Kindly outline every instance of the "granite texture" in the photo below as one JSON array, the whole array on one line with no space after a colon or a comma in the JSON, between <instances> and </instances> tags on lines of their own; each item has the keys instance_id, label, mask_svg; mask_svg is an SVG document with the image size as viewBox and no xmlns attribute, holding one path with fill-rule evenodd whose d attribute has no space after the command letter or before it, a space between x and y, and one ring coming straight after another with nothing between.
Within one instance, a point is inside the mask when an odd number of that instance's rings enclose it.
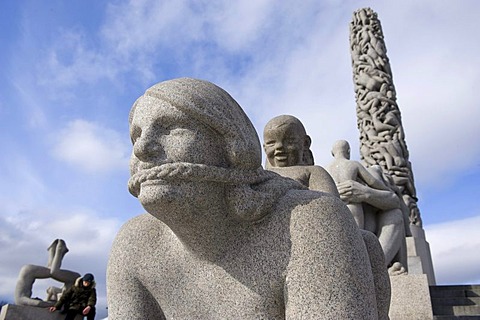
<instances>
[{"instance_id":1,"label":"granite texture","mask_svg":"<svg viewBox=\"0 0 480 320\"><path fill-rule=\"evenodd\" d=\"M429 285L431 286L436 284L435 275L431 255L429 243L426 241L424 231L421 227L415 226L411 226L413 237L406 237L407 244L408 264L409 274L426 274L428 281Z\"/></svg>"},{"instance_id":2,"label":"granite texture","mask_svg":"<svg viewBox=\"0 0 480 320\"><path fill-rule=\"evenodd\" d=\"M266 154L266 168L279 174L297 181L312 190L330 193L334 195L339 196L335 183L339 182L338 179L347 180L359 178L363 178L368 181L374 186L387 189L382 183L372 176L368 172L361 164L348 160L350 149L347 141L338 142L332 153L337 156L337 161L342 161L341 165L337 163L331 173L335 174L334 179L320 166L314 164L314 157L310 150L311 138L307 135L304 127L300 120L290 115L282 115L269 120L264 129L264 150ZM364 230L360 230L368 252L375 282L378 315L378 319L387 319L390 301L390 285L386 268L385 259L380 243L374 234ZM363 226L363 209L362 211L362 228ZM343 158L339 159L342 153ZM362 204L354 204L360 206Z\"/></svg>"},{"instance_id":3,"label":"granite texture","mask_svg":"<svg viewBox=\"0 0 480 320\"><path fill-rule=\"evenodd\" d=\"M339 198L329 194L307 190L302 184L262 169L260 144L253 126L238 104L225 91L206 81L184 78L163 82L152 87L134 104L129 118L133 149L129 188L148 212L129 221L121 228L113 244L107 271L107 291L110 319L377 319L376 290L368 253L360 232L347 208Z\"/></svg>"},{"instance_id":4,"label":"granite texture","mask_svg":"<svg viewBox=\"0 0 480 320\"><path fill-rule=\"evenodd\" d=\"M336 184L339 184L350 180L354 180L372 188L380 190L391 191L383 182L377 179L369 173L367 169L359 162L350 159L350 144L345 140L337 140L333 146L331 153L335 160L327 166L327 170L334 180ZM362 203L358 202L350 201L350 197L348 195L342 194L342 198L346 203L359 227L359 228L364 229L364 215Z\"/></svg>"},{"instance_id":5,"label":"granite texture","mask_svg":"<svg viewBox=\"0 0 480 320\"><path fill-rule=\"evenodd\" d=\"M388 57L381 24L376 13L371 8L363 8L354 12L350 28L350 41L353 76L357 107L357 123L360 133L360 150L362 160L366 166L380 165L383 171L391 176L395 184L401 191L405 203L409 210L410 223L421 227L422 223L419 210L417 206L417 200L412 168L409 158L409 152L405 140L405 134L402 124L400 110L397 104L396 95L391 67Z\"/></svg>"},{"instance_id":6,"label":"granite texture","mask_svg":"<svg viewBox=\"0 0 480 320\"><path fill-rule=\"evenodd\" d=\"M263 134L264 142L263 146L266 157L266 169L297 181L312 190L329 193L338 196L338 192L333 179L324 168L318 165L314 165L314 159L313 154L310 149L311 139L307 134L303 125L299 119L290 115L280 115L270 120L265 126Z\"/></svg>"},{"instance_id":7,"label":"granite texture","mask_svg":"<svg viewBox=\"0 0 480 320\"><path fill-rule=\"evenodd\" d=\"M366 168L358 162L350 160L350 148L348 142L344 140L338 140L332 148L333 162L327 166L327 170L332 176L336 183L340 197L348 206L360 228L367 230L377 235L385 256L385 261L390 270L391 274L399 274L407 272L407 258L405 238L409 230L408 219L408 209L403 203L400 192L390 181L389 176L383 173L380 167L376 165Z\"/></svg>"},{"instance_id":8,"label":"granite texture","mask_svg":"<svg viewBox=\"0 0 480 320\"><path fill-rule=\"evenodd\" d=\"M391 277L392 293L392 298L389 315L391 320L426 320L433 319L433 314L428 282L426 274L416 275L408 275L398 276Z\"/></svg>"}]
</instances>

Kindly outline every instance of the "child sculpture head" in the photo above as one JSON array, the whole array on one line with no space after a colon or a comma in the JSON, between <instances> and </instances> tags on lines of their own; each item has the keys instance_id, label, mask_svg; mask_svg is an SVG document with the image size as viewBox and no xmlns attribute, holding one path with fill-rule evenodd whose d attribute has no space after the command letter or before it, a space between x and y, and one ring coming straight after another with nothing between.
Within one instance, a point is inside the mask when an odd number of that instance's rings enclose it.
<instances>
[{"instance_id":1,"label":"child sculpture head","mask_svg":"<svg viewBox=\"0 0 480 320\"><path fill-rule=\"evenodd\" d=\"M273 167L284 167L300 165L314 165L313 156L310 150L311 140L307 134L303 125L298 118L288 115L281 115L270 120L266 125L264 129L264 148L267 160L266 168Z\"/></svg>"}]
</instances>

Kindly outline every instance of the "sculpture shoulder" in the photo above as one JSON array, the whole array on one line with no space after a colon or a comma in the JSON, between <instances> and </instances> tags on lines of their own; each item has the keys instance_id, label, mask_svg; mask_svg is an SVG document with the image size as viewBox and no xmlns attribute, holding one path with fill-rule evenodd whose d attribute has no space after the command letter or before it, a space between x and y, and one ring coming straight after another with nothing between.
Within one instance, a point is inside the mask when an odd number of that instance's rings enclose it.
<instances>
[{"instance_id":1,"label":"sculpture shoulder","mask_svg":"<svg viewBox=\"0 0 480 320\"><path fill-rule=\"evenodd\" d=\"M313 220L322 219L329 217L329 219L336 219L338 215L341 220L341 216L351 216L345 204L336 196L330 193L311 190L291 190L284 196L279 204L285 207L291 207L292 215L299 214L303 215L306 217L311 217Z\"/></svg>"},{"instance_id":2,"label":"sculpture shoulder","mask_svg":"<svg viewBox=\"0 0 480 320\"><path fill-rule=\"evenodd\" d=\"M321 166L316 165L314 166L309 166L305 168L308 170L309 176L309 187L310 189L329 193L338 196L338 192L334 181L330 174Z\"/></svg>"},{"instance_id":3,"label":"sculpture shoulder","mask_svg":"<svg viewBox=\"0 0 480 320\"><path fill-rule=\"evenodd\" d=\"M157 248L166 242L164 240L173 234L171 230L162 222L149 214L145 213L131 219L124 224L119 231L114 241L112 248L112 255L118 254L126 258L129 256L137 256L143 252L147 252L149 248Z\"/></svg>"},{"instance_id":4,"label":"sculpture shoulder","mask_svg":"<svg viewBox=\"0 0 480 320\"><path fill-rule=\"evenodd\" d=\"M145 286L153 273L166 264L158 252L165 248L163 239L168 235L168 228L159 220L148 214L143 214L128 221L122 226L113 243L107 267L107 284L109 312L109 317L116 319L150 319L164 319L162 310L159 304ZM139 303L139 297L143 300Z\"/></svg>"},{"instance_id":5,"label":"sculpture shoulder","mask_svg":"<svg viewBox=\"0 0 480 320\"><path fill-rule=\"evenodd\" d=\"M133 218L129 220L123 225L119 231L118 236L127 236L132 235L132 233L136 234L135 237L138 237L138 233L142 232L145 236L144 232L153 228L162 230L166 226L159 220L148 213L144 213ZM155 230L158 231L160 230Z\"/></svg>"}]
</instances>

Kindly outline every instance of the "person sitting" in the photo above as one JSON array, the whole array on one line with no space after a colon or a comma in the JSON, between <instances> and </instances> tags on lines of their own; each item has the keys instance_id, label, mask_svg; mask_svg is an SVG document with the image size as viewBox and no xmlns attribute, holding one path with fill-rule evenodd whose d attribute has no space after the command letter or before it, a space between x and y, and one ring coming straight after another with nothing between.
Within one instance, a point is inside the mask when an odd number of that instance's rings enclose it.
<instances>
[{"instance_id":1,"label":"person sitting","mask_svg":"<svg viewBox=\"0 0 480 320\"><path fill-rule=\"evenodd\" d=\"M66 313L65 320L75 320L76 315L80 314L87 317L87 320L94 320L96 312L95 306L96 304L96 293L94 277L91 273L86 273L83 277L79 277L73 286L68 289L60 298L55 305L49 308L50 312L60 310L63 306L64 310L61 312Z\"/></svg>"},{"instance_id":2,"label":"person sitting","mask_svg":"<svg viewBox=\"0 0 480 320\"><path fill-rule=\"evenodd\" d=\"M38 279L44 279L51 278L64 284L62 290L66 290L72 286L80 275L79 273L69 270L61 269L61 265L65 254L69 251L64 240L56 238L48 248L49 255L47 267L30 264L24 265L20 270L15 290L15 303L18 305L40 307L49 307L54 304L47 296L47 301L44 301L38 298L32 298L33 283Z\"/></svg>"}]
</instances>

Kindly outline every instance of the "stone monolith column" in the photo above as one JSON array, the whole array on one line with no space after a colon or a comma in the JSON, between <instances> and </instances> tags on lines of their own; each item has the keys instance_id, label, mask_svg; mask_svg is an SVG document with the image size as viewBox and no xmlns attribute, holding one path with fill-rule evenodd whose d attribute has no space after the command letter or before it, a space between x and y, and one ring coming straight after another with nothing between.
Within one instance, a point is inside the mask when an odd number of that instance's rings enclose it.
<instances>
[{"instance_id":1,"label":"stone monolith column","mask_svg":"<svg viewBox=\"0 0 480 320\"><path fill-rule=\"evenodd\" d=\"M391 177L395 185L399 188L403 199L409 210L410 227L413 237L409 242L409 255L412 255L412 265L409 264L409 272L426 273L429 277L429 283L435 283L428 242L426 242L419 210L417 206L417 200L411 164L403 130L400 111L396 101L396 95L391 68L387 54L381 25L376 13L369 8L363 8L354 12L352 21L350 25L350 42L355 93L356 97L357 123L360 133L360 152L362 162L368 167L374 165L380 165L384 173ZM419 256L419 263L413 263L413 256ZM421 245L414 239L421 239L425 244Z\"/></svg>"}]
</instances>

